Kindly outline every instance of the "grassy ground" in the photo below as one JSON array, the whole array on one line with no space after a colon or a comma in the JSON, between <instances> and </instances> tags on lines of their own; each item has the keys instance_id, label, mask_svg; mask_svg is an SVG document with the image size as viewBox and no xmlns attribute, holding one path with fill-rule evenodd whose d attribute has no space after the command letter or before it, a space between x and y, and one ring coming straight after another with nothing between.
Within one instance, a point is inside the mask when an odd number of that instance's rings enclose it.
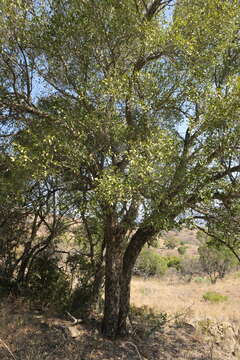
<instances>
[{"instance_id":1,"label":"grassy ground","mask_svg":"<svg viewBox=\"0 0 240 360\"><path fill-rule=\"evenodd\" d=\"M100 322L94 321L84 324L73 326L67 317L60 318L47 313L30 310L24 301L20 302L11 299L0 303L0 359L3 360L169 360L173 359L184 360L211 360L211 349L208 343L204 341L203 337L196 333L193 327L185 326L175 326L175 324L170 324L160 331L156 331L150 336L145 333L145 323L135 324L134 333L127 338L114 341L110 341L103 338L100 333ZM137 325L144 331L136 332Z\"/></svg>"},{"instance_id":2,"label":"grassy ground","mask_svg":"<svg viewBox=\"0 0 240 360\"><path fill-rule=\"evenodd\" d=\"M218 321L228 321L240 324L240 314L239 310L240 306L240 295L239 291L240 285L240 278L237 273L229 275L226 279L220 280L215 284L205 283L198 283L194 282L188 283L181 283L177 278L168 280L164 279L162 280L153 278L144 280L143 278L135 277L132 282L132 292L131 301L134 305L139 306L147 305L157 311L161 312L166 312L172 314L182 312L186 309L192 319L200 319L207 318L214 319ZM215 291L227 296L228 296L228 300L225 302L215 304L204 301L202 295L209 291Z\"/></svg>"},{"instance_id":3,"label":"grassy ground","mask_svg":"<svg viewBox=\"0 0 240 360\"><path fill-rule=\"evenodd\" d=\"M135 277L132 282L132 304L138 307L149 306L157 313L166 312L171 320L164 327L160 327L150 334L147 330L147 318L136 318L132 323L130 337L113 342L102 338L100 331L100 322L96 319L84 324L73 326L70 319L65 314L60 318L50 313L37 311L29 308L24 301L9 299L0 303L0 360L7 360L138 360L239 360L240 358L230 354L228 348L224 351L219 345L212 341L190 324L194 324L194 320L199 320L209 318L220 322L226 321L240 325L239 303L240 297L239 293L240 277L234 274L214 285L207 283L181 283L176 279L144 279ZM224 303L210 304L202 299L203 293L214 290L228 296L228 300Z\"/></svg>"},{"instance_id":4,"label":"grassy ground","mask_svg":"<svg viewBox=\"0 0 240 360\"><path fill-rule=\"evenodd\" d=\"M131 302L136 308L131 314L129 326L130 332L129 337L112 342L102 338L100 330L100 318L96 313L94 318L86 323L73 326L71 319L65 314L58 315L51 313L37 310L28 306L25 300L11 298L0 301L0 360L174 360L240 360L240 295L239 291L240 283L240 274L234 273L213 285L206 281L185 283L178 278L176 274L169 275L161 279L153 278L144 279L139 277L134 277L131 285L132 289ZM196 256L198 244L194 231L184 230L176 235L187 244L187 256ZM203 295L210 291L216 291L229 298L221 303L210 303L203 300ZM234 335L231 329L229 334L221 332L222 321L233 324L238 330L238 334ZM177 249L171 249L155 249L164 256L172 255L179 256ZM167 323L163 326L155 326L159 319L158 313L167 313ZM220 327L212 326L206 319L211 319L215 322L219 322ZM199 330L198 322L203 320L203 328ZM239 344L239 352L234 351L237 340ZM209 335L209 330L215 330Z\"/></svg>"}]
</instances>

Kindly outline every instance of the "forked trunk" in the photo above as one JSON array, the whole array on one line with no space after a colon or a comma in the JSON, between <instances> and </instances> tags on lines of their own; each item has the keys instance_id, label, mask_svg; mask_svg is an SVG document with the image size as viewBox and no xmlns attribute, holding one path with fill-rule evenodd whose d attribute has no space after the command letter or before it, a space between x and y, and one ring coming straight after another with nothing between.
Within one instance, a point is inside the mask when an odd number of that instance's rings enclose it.
<instances>
[{"instance_id":1,"label":"forked trunk","mask_svg":"<svg viewBox=\"0 0 240 360\"><path fill-rule=\"evenodd\" d=\"M140 252L147 241L152 237L155 232L152 227L145 227L147 228L138 229L132 238L124 253L123 254L122 241L118 238L109 238L106 244L105 284L105 297L104 316L102 324L102 332L104 336L114 340L118 336L124 336L127 332L126 324L130 305L130 286L133 268Z\"/></svg>"}]
</instances>

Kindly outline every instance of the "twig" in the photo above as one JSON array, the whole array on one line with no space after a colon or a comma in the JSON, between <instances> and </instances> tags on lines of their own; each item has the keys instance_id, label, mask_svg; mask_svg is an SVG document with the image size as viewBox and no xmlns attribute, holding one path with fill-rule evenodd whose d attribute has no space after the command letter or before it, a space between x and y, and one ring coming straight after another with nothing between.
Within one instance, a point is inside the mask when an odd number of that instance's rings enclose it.
<instances>
[{"instance_id":1,"label":"twig","mask_svg":"<svg viewBox=\"0 0 240 360\"><path fill-rule=\"evenodd\" d=\"M66 312L69 317L73 320L73 325L76 325L81 323L84 321L82 319L78 319L76 318L67 311L68 312Z\"/></svg>"},{"instance_id":2,"label":"twig","mask_svg":"<svg viewBox=\"0 0 240 360\"><path fill-rule=\"evenodd\" d=\"M194 302L188 306L180 313L177 313L179 314L173 316L166 320L166 323L168 323L172 321L173 320L175 320L181 317L181 316L186 314L191 308L194 304Z\"/></svg>"},{"instance_id":3,"label":"twig","mask_svg":"<svg viewBox=\"0 0 240 360\"><path fill-rule=\"evenodd\" d=\"M140 353L138 348L136 344L132 342L128 341L129 342L125 342L125 344L129 344L133 346L135 349L138 355L140 360L144 360Z\"/></svg>"},{"instance_id":4,"label":"twig","mask_svg":"<svg viewBox=\"0 0 240 360\"><path fill-rule=\"evenodd\" d=\"M14 360L18 360L16 358L6 343L0 338L0 341L10 354L13 358Z\"/></svg>"}]
</instances>

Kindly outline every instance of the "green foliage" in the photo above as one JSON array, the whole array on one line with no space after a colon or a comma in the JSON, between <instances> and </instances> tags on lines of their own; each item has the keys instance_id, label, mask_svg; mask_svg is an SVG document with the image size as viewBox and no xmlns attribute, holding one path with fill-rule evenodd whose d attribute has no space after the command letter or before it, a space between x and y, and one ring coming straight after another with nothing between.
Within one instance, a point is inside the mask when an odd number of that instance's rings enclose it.
<instances>
[{"instance_id":1,"label":"green foliage","mask_svg":"<svg viewBox=\"0 0 240 360\"><path fill-rule=\"evenodd\" d=\"M147 244L154 248L160 248L161 246L161 240L158 235L154 236L153 237L149 243Z\"/></svg>"},{"instance_id":2,"label":"green foliage","mask_svg":"<svg viewBox=\"0 0 240 360\"><path fill-rule=\"evenodd\" d=\"M91 307L93 306L93 297L94 295L99 296L99 293L95 294L92 292L94 291L92 283L80 283L76 289L75 288L71 296L70 303L70 308L73 313L80 317L85 318L89 316L89 312L91 311Z\"/></svg>"},{"instance_id":3,"label":"green foliage","mask_svg":"<svg viewBox=\"0 0 240 360\"><path fill-rule=\"evenodd\" d=\"M182 260L180 257L174 256L162 256L155 252L149 249L144 249L141 253L136 263L135 269L134 270L135 274L138 274L144 276L160 276L165 274L168 268L174 268L178 271L180 271L181 267Z\"/></svg>"},{"instance_id":4,"label":"green foliage","mask_svg":"<svg viewBox=\"0 0 240 360\"><path fill-rule=\"evenodd\" d=\"M211 203L208 210L209 214L206 226L207 231L211 237L208 242L213 244L217 247L226 246L236 259L236 263L240 263L240 224L238 218L240 211L240 202L238 198L231 199L231 205L227 202L229 201L224 199L231 196L231 189L229 194L223 196L223 203L216 209L213 203ZM206 234L202 231L198 231L198 235L201 240L204 241L204 236L206 240ZM235 190L237 192L238 187L236 187Z\"/></svg>"},{"instance_id":5,"label":"green foliage","mask_svg":"<svg viewBox=\"0 0 240 360\"><path fill-rule=\"evenodd\" d=\"M179 248L177 249L179 254L182 255L184 255L186 253L187 247L185 246L179 246L181 247L177 247Z\"/></svg>"},{"instance_id":6,"label":"green foliage","mask_svg":"<svg viewBox=\"0 0 240 360\"><path fill-rule=\"evenodd\" d=\"M161 257L160 255L153 251L149 249L143 249L143 250L137 260L134 271L136 275L137 274L138 274L142 276L160 276L164 275L167 269L168 265L168 264L165 258Z\"/></svg>"},{"instance_id":7,"label":"green foliage","mask_svg":"<svg viewBox=\"0 0 240 360\"><path fill-rule=\"evenodd\" d=\"M90 312L95 308L102 294L102 288L104 276L103 256L102 233L101 221L95 218L91 217L89 218L85 218L85 226L87 223L87 231L91 231L91 240L94 241L94 245L89 241L86 229L82 224L77 226L73 231L73 239L74 243L78 249L78 251L73 251L67 256L66 265L73 281L76 285L71 296L71 308L74 313L82 317L87 317Z\"/></svg>"},{"instance_id":8,"label":"green foliage","mask_svg":"<svg viewBox=\"0 0 240 360\"><path fill-rule=\"evenodd\" d=\"M198 248L199 256L199 260L203 270L209 277L212 283L215 283L218 279L222 279L229 271L233 270L236 266L237 260L229 249L225 246L221 244L214 242L211 237L205 236L202 235L205 242Z\"/></svg>"},{"instance_id":9,"label":"green foliage","mask_svg":"<svg viewBox=\"0 0 240 360\"><path fill-rule=\"evenodd\" d=\"M27 293L31 301L40 305L44 307L52 307L60 311L66 309L69 303L70 287L69 280L66 275L61 269L58 264L58 259L51 257L45 252L38 257L34 259L31 270L29 274Z\"/></svg>"},{"instance_id":10,"label":"green foliage","mask_svg":"<svg viewBox=\"0 0 240 360\"><path fill-rule=\"evenodd\" d=\"M202 277L198 276L199 277L195 277L193 280L194 282L200 284L205 283L210 281Z\"/></svg>"},{"instance_id":11,"label":"green foliage","mask_svg":"<svg viewBox=\"0 0 240 360\"><path fill-rule=\"evenodd\" d=\"M168 267L171 268L175 268L178 272L181 268L182 259L180 257L174 256L168 256L163 258L166 260L167 264Z\"/></svg>"},{"instance_id":12,"label":"green foliage","mask_svg":"<svg viewBox=\"0 0 240 360\"><path fill-rule=\"evenodd\" d=\"M224 302L228 300L228 297L220 294L220 293L215 292L211 291L208 292L207 292L203 295L203 299L206 301L208 301L214 303Z\"/></svg>"}]
</instances>

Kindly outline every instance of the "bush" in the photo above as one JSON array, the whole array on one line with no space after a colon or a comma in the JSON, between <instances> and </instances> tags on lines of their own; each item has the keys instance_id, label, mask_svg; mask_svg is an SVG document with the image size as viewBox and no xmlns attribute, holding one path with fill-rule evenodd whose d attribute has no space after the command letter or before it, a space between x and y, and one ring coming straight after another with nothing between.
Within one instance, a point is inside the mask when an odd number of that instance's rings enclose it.
<instances>
[{"instance_id":1,"label":"bush","mask_svg":"<svg viewBox=\"0 0 240 360\"><path fill-rule=\"evenodd\" d=\"M200 284L200 283L204 283L208 282L208 280L202 277L198 276L199 277L195 277L193 280L194 282Z\"/></svg>"},{"instance_id":2,"label":"bush","mask_svg":"<svg viewBox=\"0 0 240 360\"><path fill-rule=\"evenodd\" d=\"M167 269L168 265L166 259L162 257L158 254L149 249L144 249L141 253L137 260L134 271L134 273L139 275L146 276L160 276L164 275Z\"/></svg>"},{"instance_id":3,"label":"bush","mask_svg":"<svg viewBox=\"0 0 240 360\"><path fill-rule=\"evenodd\" d=\"M186 253L187 247L185 246L179 246L181 247L177 247L179 248L177 249L179 254L182 255L184 255Z\"/></svg>"},{"instance_id":4,"label":"bush","mask_svg":"<svg viewBox=\"0 0 240 360\"><path fill-rule=\"evenodd\" d=\"M181 268L181 264L182 262L181 258L180 258L176 256L169 256L164 258L166 260L168 268L175 268L178 272Z\"/></svg>"},{"instance_id":5,"label":"bush","mask_svg":"<svg viewBox=\"0 0 240 360\"><path fill-rule=\"evenodd\" d=\"M204 294L203 297L204 300L207 301L214 303L216 303L223 302L228 300L228 297L220 294L221 293L213 292L208 292Z\"/></svg>"},{"instance_id":6,"label":"bush","mask_svg":"<svg viewBox=\"0 0 240 360\"><path fill-rule=\"evenodd\" d=\"M88 317L93 310L95 310L101 300L102 293L104 280L104 268L101 257L99 255L99 262L95 262L95 266L94 267L89 257L90 256L85 256L81 253L75 253L69 254L67 261L68 270L77 285L71 295L70 308L73 313L77 316L82 317ZM84 245L82 241L82 246ZM96 247L94 250L96 251Z\"/></svg>"},{"instance_id":7,"label":"bush","mask_svg":"<svg viewBox=\"0 0 240 360\"><path fill-rule=\"evenodd\" d=\"M66 275L58 266L58 259L50 257L45 253L40 256L34 260L29 277L28 284L28 295L31 301L45 307L45 306L49 306L53 307L57 310L61 310L68 306L69 297L70 289L70 285Z\"/></svg>"}]
</instances>

